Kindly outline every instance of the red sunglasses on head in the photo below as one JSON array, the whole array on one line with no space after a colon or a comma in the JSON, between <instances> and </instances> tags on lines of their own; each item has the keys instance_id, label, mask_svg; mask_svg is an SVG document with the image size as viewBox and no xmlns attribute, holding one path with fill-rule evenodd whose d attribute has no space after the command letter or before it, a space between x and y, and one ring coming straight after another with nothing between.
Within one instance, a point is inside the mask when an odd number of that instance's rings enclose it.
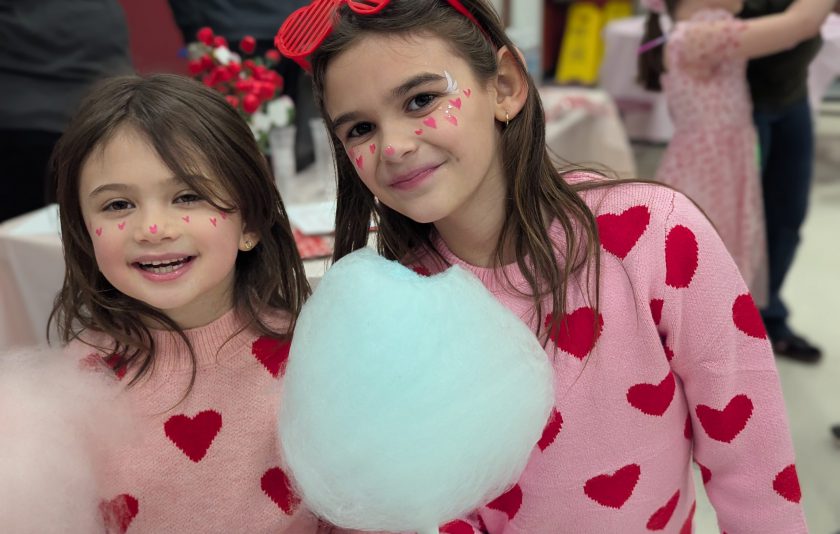
<instances>
[{"instance_id":1,"label":"red sunglasses on head","mask_svg":"<svg viewBox=\"0 0 840 534\"><path fill-rule=\"evenodd\" d=\"M314 0L310 5L300 8L294 12L284 21L275 38L275 46L282 55L296 61L305 71L311 71L311 66L307 57L318 48L332 31L332 16L341 5L346 4L354 12L361 15L372 15L378 13L389 4L391 0ZM459 0L447 0L452 7L480 28L478 21L463 5Z\"/></svg>"}]
</instances>

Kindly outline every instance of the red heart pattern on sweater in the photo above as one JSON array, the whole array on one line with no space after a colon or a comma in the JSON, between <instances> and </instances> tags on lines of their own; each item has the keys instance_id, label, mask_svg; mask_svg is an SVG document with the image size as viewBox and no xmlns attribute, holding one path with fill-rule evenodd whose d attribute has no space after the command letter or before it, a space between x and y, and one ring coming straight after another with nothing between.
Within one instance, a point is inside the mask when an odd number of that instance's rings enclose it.
<instances>
[{"instance_id":1,"label":"red heart pattern on sweater","mask_svg":"<svg viewBox=\"0 0 840 534\"><path fill-rule=\"evenodd\" d=\"M741 331L749 336L761 339L766 338L766 333L762 318L750 294L746 293L738 296L735 300L732 307L732 315L735 326Z\"/></svg>"},{"instance_id":2,"label":"red heart pattern on sweater","mask_svg":"<svg viewBox=\"0 0 840 534\"><path fill-rule=\"evenodd\" d=\"M698 246L696 238L693 232L685 226L677 225L670 230L666 238L665 250L666 270L666 285L676 288L686 288L690 285L698 266Z\"/></svg>"},{"instance_id":3,"label":"red heart pattern on sweater","mask_svg":"<svg viewBox=\"0 0 840 534\"><path fill-rule=\"evenodd\" d=\"M203 459L222 426L222 417L220 413L214 410L205 410L192 417L180 414L171 417L164 423L164 430L167 437L194 462L199 462Z\"/></svg>"},{"instance_id":4,"label":"red heart pattern on sweater","mask_svg":"<svg viewBox=\"0 0 840 534\"><path fill-rule=\"evenodd\" d=\"M557 410L556 408L553 408L538 444L541 451L543 451L554 442L562 427L563 421L561 414Z\"/></svg>"},{"instance_id":5,"label":"red heart pattern on sweater","mask_svg":"<svg viewBox=\"0 0 840 534\"><path fill-rule=\"evenodd\" d=\"M780 471L775 478L773 482L773 487L776 492L788 501L795 503L799 503L801 499L801 490L795 465L791 464Z\"/></svg>"},{"instance_id":6,"label":"red heart pattern on sweater","mask_svg":"<svg viewBox=\"0 0 840 534\"><path fill-rule=\"evenodd\" d=\"M674 396L676 383L673 374L669 371L666 377L657 384L641 383L630 387L626 393L626 397L631 406L648 415L658 416L662 416L670 405Z\"/></svg>"},{"instance_id":7,"label":"red heart pattern on sweater","mask_svg":"<svg viewBox=\"0 0 840 534\"><path fill-rule=\"evenodd\" d=\"M571 313L565 313L560 323L550 331L549 336L560 349L581 360L593 349L603 329L604 323L602 315L598 313L597 324L595 320L595 311L589 307L581 307ZM553 316L550 312L546 317L544 324L546 328L550 327L553 320Z\"/></svg>"},{"instance_id":8,"label":"red heart pattern on sweater","mask_svg":"<svg viewBox=\"0 0 840 534\"><path fill-rule=\"evenodd\" d=\"M261 488L266 495L287 515L293 515L301 501L300 497L293 491L289 478L279 467L273 467L265 472L261 478Z\"/></svg>"},{"instance_id":9,"label":"red heart pattern on sweater","mask_svg":"<svg viewBox=\"0 0 840 534\"><path fill-rule=\"evenodd\" d=\"M647 228L650 220L650 213L647 207L642 205L629 208L620 214L603 214L596 218L600 241L603 248L620 259L624 259L636 244Z\"/></svg>"},{"instance_id":10,"label":"red heart pattern on sweater","mask_svg":"<svg viewBox=\"0 0 840 534\"><path fill-rule=\"evenodd\" d=\"M651 315L656 325L660 325L661 319L662 310L664 303L664 299L652 299L649 304L651 312Z\"/></svg>"},{"instance_id":11,"label":"red heart pattern on sweater","mask_svg":"<svg viewBox=\"0 0 840 534\"><path fill-rule=\"evenodd\" d=\"M745 394L739 394L732 398L723 410L718 410L705 405L698 405L695 410L697 416L703 428L712 439L726 443L730 443L746 426L753 412L753 403Z\"/></svg>"},{"instance_id":12,"label":"red heart pattern on sweater","mask_svg":"<svg viewBox=\"0 0 840 534\"><path fill-rule=\"evenodd\" d=\"M512 488L495 499L486 505L488 508L502 512L506 514L509 520L512 520L518 512L522 504L523 496L520 486L516 483Z\"/></svg>"},{"instance_id":13,"label":"red heart pattern on sweater","mask_svg":"<svg viewBox=\"0 0 840 534\"><path fill-rule=\"evenodd\" d=\"M276 378L284 372L289 356L291 342L288 340L280 340L267 336L261 336L252 343L251 352L260 363Z\"/></svg>"},{"instance_id":14,"label":"red heart pattern on sweater","mask_svg":"<svg viewBox=\"0 0 840 534\"><path fill-rule=\"evenodd\" d=\"M672 516L679 500L680 492L678 489L675 494L661 507L654 512L649 519L646 525L647 529L653 531L663 530L666 527Z\"/></svg>"},{"instance_id":15,"label":"red heart pattern on sweater","mask_svg":"<svg viewBox=\"0 0 840 534\"><path fill-rule=\"evenodd\" d=\"M697 501L693 502L688 515L680 530L680 534L692 534L693 526L693 519L696 509L696 502Z\"/></svg>"},{"instance_id":16,"label":"red heart pattern on sweater","mask_svg":"<svg viewBox=\"0 0 840 534\"><path fill-rule=\"evenodd\" d=\"M639 465L635 464L628 464L612 474L602 474L588 480L584 486L584 493L591 499L597 503L610 508L620 509L631 496L639 479L641 472Z\"/></svg>"},{"instance_id":17,"label":"red heart pattern on sweater","mask_svg":"<svg viewBox=\"0 0 840 534\"><path fill-rule=\"evenodd\" d=\"M693 437L693 427L690 415L689 413L686 417L684 428L684 437L690 441Z\"/></svg>"},{"instance_id":18,"label":"red heart pattern on sweater","mask_svg":"<svg viewBox=\"0 0 840 534\"><path fill-rule=\"evenodd\" d=\"M115 532L121 534L125 533L139 511L139 502L135 497L129 494L121 494L108 501L102 500L99 505L99 510L107 531L110 533Z\"/></svg>"},{"instance_id":19,"label":"red heart pattern on sweater","mask_svg":"<svg viewBox=\"0 0 840 534\"><path fill-rule=\"evenodd\" d=\"M474 534L474 530L472 526L465 521L461 520L455 520L440 527L440 534Z\"/></svg>"}]
</instances>

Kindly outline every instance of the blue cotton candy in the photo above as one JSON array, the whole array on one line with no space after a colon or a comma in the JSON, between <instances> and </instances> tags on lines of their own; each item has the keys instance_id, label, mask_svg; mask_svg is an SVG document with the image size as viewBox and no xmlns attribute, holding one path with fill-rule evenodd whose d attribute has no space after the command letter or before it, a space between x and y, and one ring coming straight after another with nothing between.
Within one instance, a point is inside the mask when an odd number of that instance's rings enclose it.
<instances>
[{"instance_id":1,"label":"blue cotton candy","mask_svg":"<svg viewBox=\"0 0 840 534\"><path fill-rule=\"evenodd\" d=\"M473 275L455 266L434 277L422 277L395 262L387 261L369 250L360 250L343 258L326 273L298 320L285 375L278 430L286 465L302 499L312 511L340 527L371 530L437 532L437 526L468 513L502 493L517 480L546 423L553 403L552 368L542 347L526 324L496 301Z\"/></svg>"}]
</instances>

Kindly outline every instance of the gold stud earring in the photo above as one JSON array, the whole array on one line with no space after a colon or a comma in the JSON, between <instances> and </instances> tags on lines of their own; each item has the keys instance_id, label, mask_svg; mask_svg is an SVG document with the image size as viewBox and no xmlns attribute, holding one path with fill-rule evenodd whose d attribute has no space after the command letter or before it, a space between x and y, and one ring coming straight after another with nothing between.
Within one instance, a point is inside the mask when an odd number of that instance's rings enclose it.
<instances>
[{"instance_id":1,"label":"gold stud earring","mask_svg":"<svg viewBox=\"0 0 840 534\"><path fill-rule=\"evenodd\" d=\"M246 240L244 244L244 247L246 251L251 249L254 246L251 240Z\"/></svg>"},{"instance_id":2,"label":"gold stud earring","mask_svg":"<svg viewBox=\"0 0 840 534\"><path fill-rule=\"evenodd\" d=\"M507 127L509 125L510 117L508 112L506 110L505 117L505 126Z\"/></svg>"}]
</instances>

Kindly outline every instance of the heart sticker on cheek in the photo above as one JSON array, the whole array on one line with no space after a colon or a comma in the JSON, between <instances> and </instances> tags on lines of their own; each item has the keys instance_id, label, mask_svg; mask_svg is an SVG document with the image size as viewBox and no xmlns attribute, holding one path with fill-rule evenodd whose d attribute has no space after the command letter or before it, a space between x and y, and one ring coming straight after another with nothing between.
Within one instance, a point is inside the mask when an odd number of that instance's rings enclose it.
<instances>
[{"instance_id":1,"label":"heart sticker on cheek","mask_svg":"<svg viewBox=\"0 0 840 534\"><path fill-rule=\"evenodd\" d=\"M190 221L190 216L188 215L180 217L187 223L191 222Z\"/></svg>"},{"instance_id":2,"label":"heart sticker on cheek","mask_svg":"<svg viewBox=\"0 0 840 534\"><path fill-rule=\"evenodd\" d=\"M471 95L471 89L467 88L463 90L464 94L468 99Z\"/></svg>"},{"instance_id":3,"label":"heart sticker on cheek","mask_svg":"<svg viewBox=\"0 0 840 534\"><path fill-rule=\"evenodd\" d=\"M377 144L373 143L369 145L369 150L371 154L374 154L376 150L376 145Z\"/></svg>"},{"instance_id":4,"label":"heart sticker on cheek","mask_svg":"<svg viewBox=\"0 0 840 534\"><path fill-rule=\"evenodd\" d=\"M419 135L418 136L423 134L423 130L422 129L418 129L413 132L417 135Z\"/></svg>"},{"instance_id":5,"label":"heart sticker on cheek","mask_svg":"<svg viewBox=\"0 0 840 534\"><path fill-rule=\"evenodd\" d=\"M211 224L215 227L217 226L217 219L214 217L210 217L209 220Z\"/></svg>"},{"instance_id":6,"label":"heart sticker on cheek","mask_svg":"<svg viewBox=\"0 0 840 534\"><path fill-rule=\"evenodd\" d=\"M222 211L221 213L220 211L220 215L223 220L226 220L228 216L227 212Z\"/></svg>"},{"instance_id":7,"label":"heart sticker on cheek","mask_svg":"<svg viewBox=\"0 0 840 534\"><path fill-rule=\"evenodd\" d=\"M429 117L425 119L424 118L423 123L427 126L433 128L437 128L436 121L433 117Z\"/></svg>"},{"instance_id":8,"label":"heart sticker on cheek","mask_svg":"<svg viewBox=\"0 0 840 534\"><path fill-rule=\"evenodd\" d=\"M450 99L449 102L455 107L460 110L462 105L462 102L460 98L455 98L457 99Z\"/></svg>"},{"instance_id":9,"label":"heart sticker on cheek","mask_svg":"<svg viewBox=\"0 0 840 534\"><path fill-rule=\"evenodd\" d=\"M361 156L359 156L355 158L355 162L357 166L359 169L363 169L363 165L364 159L363 161L363 156L359 155Z\"/></svg>"},{"instance_id":10,"label":"heart sticker on cheek","mask_svg":"<svg viewBox=\"0 0 840 534\"><path fill-rule=\"evenodd\" d=\"M123 222L119 223L118 222L118 227L120 231L124 230L126 223L124 220Z\"/></svg>"},{"instance_id":11,"label":"heart sticker on cheek","mask_svg":"<svg viewBox=\"0 0 840 534\"><path fill-rule=\"evenodd\" d=\"M100 227L95 230L95 232L97 236L101 236L102 234L102 228Z\"/></svg>"},{"instance_id":12,"label":"heart sticker on cheek","mask_svg":"<svg viewBox=\"0 0 840 534\"><path fill-rule=\"evenodd\" d=\"M446 115L446 119L455 126L459 125L458 124L457 118L455 116L451 115Z\"/></svg>"}]
</instances>

